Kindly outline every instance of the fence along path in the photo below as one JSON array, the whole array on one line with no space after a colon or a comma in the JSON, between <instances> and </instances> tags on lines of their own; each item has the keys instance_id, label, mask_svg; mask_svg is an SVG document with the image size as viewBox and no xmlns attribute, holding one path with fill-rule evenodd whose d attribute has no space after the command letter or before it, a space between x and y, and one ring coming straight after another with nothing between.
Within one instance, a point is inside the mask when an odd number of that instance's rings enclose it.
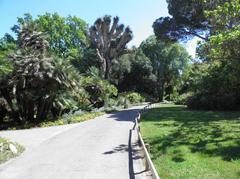
<instances>
[{"instance_id":1,"label":"fence along path","mask_svg":"<svg viewBox=\"0 0 240 179\"><path fill-rule=\"evenodd\" d=\"M149 144L145 144L140 131L140 127L139 124L141 120L141 115L146 112L150 109L155 107L157 105L153 103L150 103L142 109L135 118L135 121L134 130L137 130L138 137L139 143L142 146L146 162L146 170L150 170L152 174L152 178L155 179L160 179L160 178L152 161L150 157L149 151L150 153L150 148Z\"/></svg>"}]
</instances>

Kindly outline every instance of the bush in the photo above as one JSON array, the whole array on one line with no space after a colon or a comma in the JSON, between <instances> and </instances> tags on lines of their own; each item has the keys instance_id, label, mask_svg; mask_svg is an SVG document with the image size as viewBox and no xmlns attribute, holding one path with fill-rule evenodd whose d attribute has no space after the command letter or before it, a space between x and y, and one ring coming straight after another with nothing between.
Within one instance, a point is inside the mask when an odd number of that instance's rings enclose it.
<instances>
[{"instance_id":1,"label":"bush","mask_svg":"<svg viewBox=\"0 0 240 179\"><path fill-rule=\"evenodd\" d=\"M118 92L117 88L113 85L111 85L108 81L92 76L88 76L86 77L82 77L80 83L81 85L88 94L89 98L89 100L94 108L100 108L104 106L105 102L107 102L109 98L116 96L117 96Z\"/></svg>"},{"instance_id":2,"label":"bush","mask_svg":"<svg viewBox=\"0 0 240 179\"><path fill-rule=\"evenodd\" d=\"M197 95L192 96L187 99L186 104L190 109L194 109L213 110L233 110L239 108L239 104L237 104L237 101L235 97L231 95L227 95L221 96L205 94L195 94Z\"/></svg>"},{"instance_id":3,"label":"bush","mask_svg":"<svg viewBox=\"0 0 240 179\"><path fill-rule=\"evenodd\" d=\"M134 92L124 92L126 93L122 93L118 96L121 96L125 98L132 104L143 102L145 101L145 99L141 94Z\"/></svg>"},{"instance_id":4,"label":"bush","mask_svg":"<svg viewBox=\"0 0 240 179\"><path fill-rule=\"evenodd\" d=\"M151 102L157 102L157 98L153 96L153 93L152 95L145 93L141 93L141 95L144 99L144 101Z\"/></svg>"},{"instance_id":5,"label":"bush","mask_svg":"<svg viewBox=\"0 0 240 179\"><path fill-rule=\"evenodd\" d=\"M108 98L107 101L107 105L104 107L111 107L109 108L113 107L116 107L118 103L118 102L117 98Z\"/></svg>"},{"instance_id":6,"label":"bush","mask_svg":"<svg viewBox=\"0 0 240 179\"><path fill-rule=\"evenodd\" d=\"M192 95L192 93L186 93L179 95L175 97L174 98L173 100L176 105L186 105L186 103L189 97L190 98Z\"/></svg>"}]
</instances>

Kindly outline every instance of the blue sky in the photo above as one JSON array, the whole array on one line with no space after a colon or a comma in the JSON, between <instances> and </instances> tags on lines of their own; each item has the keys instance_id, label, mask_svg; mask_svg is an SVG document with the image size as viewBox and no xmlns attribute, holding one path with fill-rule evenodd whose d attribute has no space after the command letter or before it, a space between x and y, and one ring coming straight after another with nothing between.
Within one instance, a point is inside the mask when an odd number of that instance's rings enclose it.
<instances>
[{"instance_id":1,"label":"blue sky","mask_svg":"<svg viewBox=\"0 0 240 179\"><path fill-rule=\"evenodd\" d=\"M116 1L112 0L0 0L0 38L7 32L11 32L10 29L16 22L18 17L22 17L24 13L31 13L35 17L38 15L44 14L46 12L54 13L55 12L63 16L74 15L83 19L90 25L98 18L106 14L109 15L116 16L116 15L120 17L120 22L126 25L129 25L132 30L134 34L134 38L130 45L135 45L137 46L150 35L153 34L152 23L158 18L162 16L168 16L168 13L166 0L120 0ZM194 42L189 42L186 46L190 53L194 53Z\"/></svg>"}]
</instances>

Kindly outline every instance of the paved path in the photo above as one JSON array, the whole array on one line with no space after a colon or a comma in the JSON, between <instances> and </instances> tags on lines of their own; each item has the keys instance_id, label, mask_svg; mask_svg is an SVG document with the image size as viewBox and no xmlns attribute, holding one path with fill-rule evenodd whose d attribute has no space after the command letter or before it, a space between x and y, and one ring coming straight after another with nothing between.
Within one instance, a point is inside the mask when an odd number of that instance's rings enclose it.
<instances>
[{"instance_id":1,"label":"paved path","mask_svg":"<svg viewBox=\"0 0 240 179\"><path fill-rule=\"evenodd\" d=\"M0 136L9 138L26 146L27 150L19 157L0 166L0 179L129 179L140 178L135 173L142 173L142 171L134 171L135 168L142 170L142 166L133 166L134 160L140 159L133 155L132 144L136 142L136 137L133 136L131 130L133 128L134 124L133 120L138 110L137 108L124 111L113 114L108 114L89 121L77 124L64 126L39 129L35 129L15 131L6 131L0 132Z\"/></svg>"}]
</instances>

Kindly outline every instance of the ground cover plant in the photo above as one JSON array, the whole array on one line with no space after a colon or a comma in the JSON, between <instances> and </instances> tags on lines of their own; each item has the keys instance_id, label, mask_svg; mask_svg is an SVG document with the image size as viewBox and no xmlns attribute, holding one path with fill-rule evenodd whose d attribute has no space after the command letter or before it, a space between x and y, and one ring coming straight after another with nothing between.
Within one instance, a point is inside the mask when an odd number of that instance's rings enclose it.
<instances>
[{"instance_id":1,"label":"ground cover plant","mask_svg":"<svg viewBox=\"0 0 240 179\"><path fill-rule=\"evenodd\" d=\"M17 156L24 151L24 148L18 144L12 142L6 139L0 137L0 164L7 161L8 160L12 158ZM13 149L17 149L15 150L13 152ZM13 148L11 151L12 146Z\"/></svg>"},{"instance_id":2,"label":"ground cover plant","mask_svg":"<svg viewBox=\"0 0 240 179\"><path fill-rule=\"evenodd\" d=\"M25 129L42 127L46 127L64 125L76 123L82 122L93 119L97 117L105 114L105 112L86 112L86 113L71 115L66 115L56 120L44 120L37 123L35 122L28 122L15 126L17 125L11 126L5 126L4 130L8 129L12 130L21 129Z\"/></svg>"}]
</instances>

